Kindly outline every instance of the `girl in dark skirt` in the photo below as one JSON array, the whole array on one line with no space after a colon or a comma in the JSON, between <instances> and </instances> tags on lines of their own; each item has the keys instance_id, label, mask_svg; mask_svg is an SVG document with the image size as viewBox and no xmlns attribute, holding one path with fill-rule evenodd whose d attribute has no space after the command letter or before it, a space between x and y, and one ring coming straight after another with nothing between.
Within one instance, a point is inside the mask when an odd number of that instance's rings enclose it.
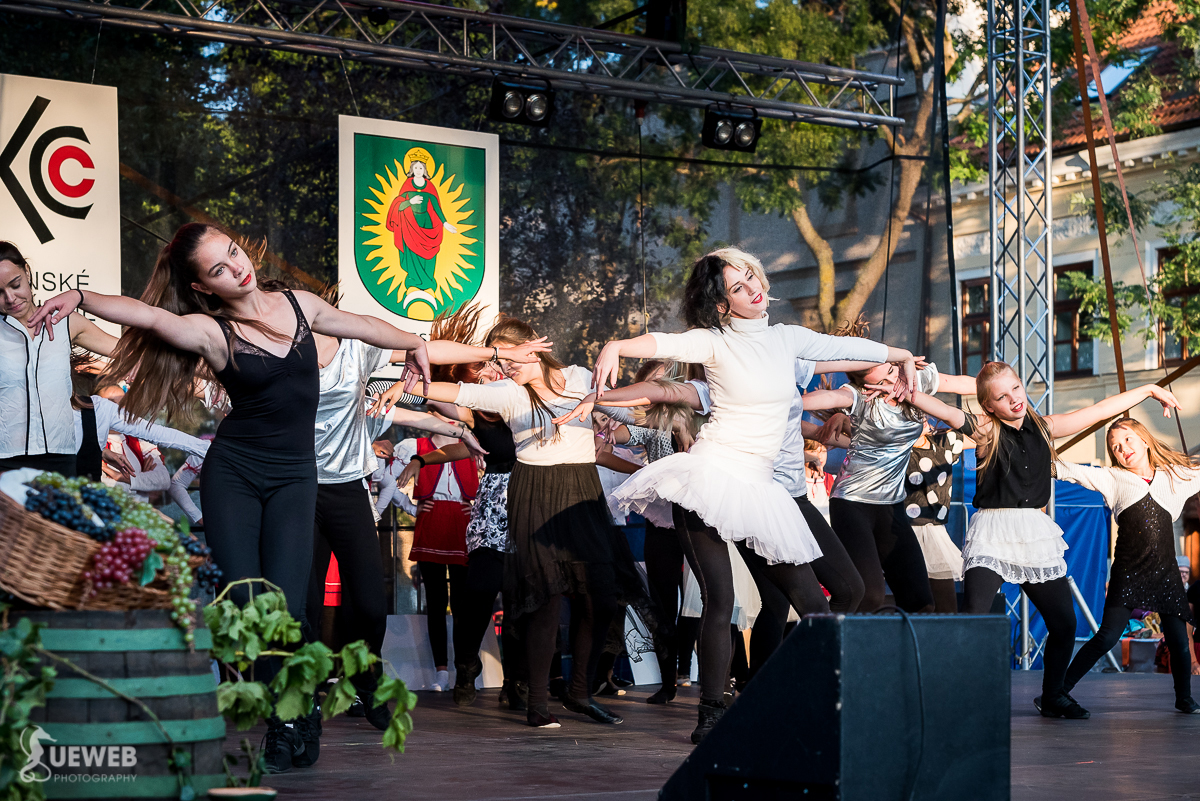
<instances>
[{"instance_id":1,"label":"girl in dark skirt","mask_svg":"<svg viewBox=\"0 0 1200 801\"><path fill-rule=\"evenodd\" d=\"M606 724L622 723L622 719L591 699L591 686L608 627L620 604L649 605L625 537L611 523L596 467L591 418L557 426L552 419L572 409L590 390L592 375L586 368L564 365L542 352L539 363L522 365L500 360L508 379L486 385L433 383L425 394L429 398L499 415L512 431L517 456L508 485L508 532L513 550L505 560L504 586L505 614L519 620L525 642L529 676L528 724L537 727L559 727L558 721L548 710L548 673L555 649L562 597L570 595L580 624L574 627L572 676L563 707ZM491 346L526 343L538 337L528 324L508 317L492 328L487 340Z\"/></svg>"},{"instance_id":2,"label":"girl in dark skirt","mask_svg":"<svg viewBox=\"0 0 1200 801\"><path fill-rule=\"evenodd\" d=\"M1121 419L1109 428L1106 445L1115 467L1101 468L1058 462L1054 465L1058 478L1101 492L1118 522L1117 539L1101 626L1096 634L1078 651L1068 668L1064 688L1068 693L1102 656L1116 645L1135 608L1159 613L1170 656L1178 711L1188 714L1200 714L1200 707L1190 695L1190 660L1186 622L1192 618L1177 563L1172 522L1179 517L1188 498L1200 491L1200 471L1188 455L1171 449L1151 435L1143 424L1133 419Z\"/></svg>"}]
</instances>

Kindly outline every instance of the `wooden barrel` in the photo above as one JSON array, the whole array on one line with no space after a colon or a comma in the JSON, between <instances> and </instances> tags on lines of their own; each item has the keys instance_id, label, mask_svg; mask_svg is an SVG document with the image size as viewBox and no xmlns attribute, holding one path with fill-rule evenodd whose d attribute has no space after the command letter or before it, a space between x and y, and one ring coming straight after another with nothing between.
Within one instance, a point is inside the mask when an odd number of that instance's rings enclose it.
<instances>
[{"instance_id":1,"label":"wooden barrel","mask_svg":"<svg viewBox=\"0 0 1200 801\"><path fill-rule=\"evenodd\" d=\"M162 729L141 706L128 702L65 665L47 660L59 673L45 706L33 710L30 721L44 730L42 762L46 769L37 771L48 799L179 798L180 785L168 762L174 747L191 755L191 782L197 798L226 783L222 765L226 723L217 710L216 683L210 664L211 634L207 628L196 628L195 651L189 651L181 633L165 610L137 610L124 612L55 611L9 612L11 622L22 616L42 625L43 647L132 697L139 699L158 717ZM174 745L165 740L163 728Z\"/></svg>"}]
</instances>

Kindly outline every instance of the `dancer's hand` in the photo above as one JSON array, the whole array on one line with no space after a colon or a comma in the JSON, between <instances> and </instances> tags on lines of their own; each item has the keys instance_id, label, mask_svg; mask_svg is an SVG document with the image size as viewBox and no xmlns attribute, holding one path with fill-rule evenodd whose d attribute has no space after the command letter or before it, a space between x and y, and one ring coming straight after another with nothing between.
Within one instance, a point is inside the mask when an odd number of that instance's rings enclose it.
<instances>
[{"instance_id":1,"label":"dancer's hand","mask_svg":"<svg viewBox=\"0 0 1200 801\"><path fill-rule=\"evenodd\" d=\"M1153 384L1150 389L1150 396L1155 400L1162 404L1164 417L1171 418L1171 408L1181 409L1181 404L1171 391Z\"/></svg>"},{"instance_id":2,"label":"dancer's hand","mask_svg":"<svg viewBox=\"0 0 1200 801\"><path fill-rule=\"evenodd\" d=\"M414 459L408 463L396 479L397 487L406 487L411 481L415 480L421 467L421 463Z\"/></svg>"},{"instance_id":3,"label":"dancer's hand","mask_svg":"<svg viewBox=\"0 0 1200 801\"><path fill-rule=\"evenodd\" d=\"M498 347L499 358L516 363L531 363L538 360L537 354L543 352L550 352L554 343L548 341L548 337L543 336L520 345L507 347Z\"/></svg>"},{"instance_id":4,"label":"dancer's hand","mask_svg":"<svg viewBox=\"0 0 1200 801\"><path fill-rule=\"evenodd\" d=\"M126 456L122 453L105 448L101 452L104 472L117 481L130 482L134 474L134 471Z\"/></svg>"},{"instance_id":5,"label":"dancer's hand","mask_svg":"<svg viewBox=\"0 0 1200 801\"><path fill-rule=\"evenodd\" d=\"M596 402L596 393L592 393L587 396L571 411L554 419L553 423L560 426L565 425L574 420L585 422L593 410Z\"/></svg>"},{"instance_id":6,"label":"dancer's hand","mask_svg":"<svg viewBox=\"0 0 1200 801\"><path fill-rule=\"evenodd\" d=\"M852 433L853 425L849 417L839 412L832 415L815 434L813 438L824 444L842 435L849 437Z\"/></svg>"},{"instance_id":7,"label":"dancer's hand","mask_svg":"<svg viewBox=\"0 0 1200 801\"><path fill-rule=\"evenodd\" d=\"M406 351L406 356L404 364L404 370L401 379L404 383L404 392L411 392L419 380L423 383L423 393L428 395L429 385L432 381L430 364L426 344L422 341L419 345Z\"/></svg>"},{"instance_id":8,"label":"dancer's hand","mask_svg":"<svg viewBox=\"0 0 1200 801\"><path fill-rule=\"evenodd\" d=\"M372 416L379 417L387 414L401 398L404 394L404 386L402 382L396 382L389 388L374 399L371 406L368 410L368 414Z\"/></svg>"},{"instance_id":9,"label":"dancer's hand","mask_svg":"<svg viewBox=\"0 0 1200 801\"><path fill-rule=\"evenodd\" d=\"M604 391L614 387L619 379L620 369L620 344L616 342L609 342L602 349L597 360L593 374L593 387L597 398L602 397Z\"/></svg>"},{"instance_id":10,"label":"dancer's hand","mask_svg":"<svg viewBox=\"0 0 1200 801\"><path fill-rule=\"evenodd\" d=\"M888 388L888 393L893 400L904 401L910 400L917 386L916 373L917 373L916 360L910 355L908 358L894 363L900 368L899 374L896 381L892 387Z\"/></svg>"},{"instance_id":11,"label":"dancer's hand","mask_svg":"<svg viewBox=\"0 0 1200 801\"><path fill-rule=\"evenodd\" d=\"M462 429L461 442L467 447L468 451L472 456L479 457L486 456L488 453L479 442L471 430L464 425Z\"/></svg>"},{"instance_id":12,"label":"dancer's hand","mask_svg":"<svg viewBox=\"0 0 1200 801\"><path fill-rule=\"evenodd\" d=\"M417 511L418 515L428 512L432 510L435 502L431 499L427 499L420 502L417 506Z\"/></svg>"},{"instance_id":13,"label":"dancer's hand","mask_svg":"<svg viewBox=\"0 0 1200 801\"><path fill-rule=\"evenodd\" d=\"M82 300L82 294L77 290L69 290L59 294L45 303L35 311L26 324L32 331L34 337L38 337L48 318L50 325L48 331L49 340L54 340L54 331L53 326L65 319L78 307Z\"/></svg>"}]
</instances>

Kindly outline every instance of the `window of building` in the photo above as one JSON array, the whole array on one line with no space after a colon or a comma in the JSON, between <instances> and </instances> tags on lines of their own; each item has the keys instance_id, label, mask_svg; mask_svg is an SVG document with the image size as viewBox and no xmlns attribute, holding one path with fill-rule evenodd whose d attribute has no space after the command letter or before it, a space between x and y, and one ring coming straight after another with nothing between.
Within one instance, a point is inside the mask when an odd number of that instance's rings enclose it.
<instances>
[{"instance_id":1,"label":"window of building","mask_svg":"<svg viewBox=\"0 0 1200 801\"><path fill-rule=\"evenodd\" d=\"M990 360L991 338L990 326L991 320L991 278L983 278L961 282L962 296L962 371L964 375L976 375L986 361Z\"/></svg>"},{"instance_id":2,"label":"window of building","mask_svg":"<svg viewBox=\"0 0 1200 801\"><path fill-rule=\"evenodd\" d=\"M1178 335L1171 330L1169 322L1159 320L1159 344L1160 362L1162 366L1177 366L1196 353L1198 344L1187 337ZM1175 306L1182 306L1186 300L1193 304L1200 293L1200 285L1193 285L1165 292L1165 296L1168 302ZM1177 255L1178 250L1174 248L1162 248L1157 251L1157 260L1160 265Z\"/></svg>"},{"instance_id":3,"label":"window of building","mask_svg":"<svg viewBox=\"0 0 1200 801\"><path fill-rule=\"evenodd\" d=\"M1056 286L1054 304L1054 367L1056 377L1064 378L1093 375L1094 350L1091 338L1080 334L1080 301L1072 297L1068 285L1063 276L1068 273L1080 273L1090 278L1092 274L1092 262L1086 262L1055 267Z\"/></svg>"}]
</instances>

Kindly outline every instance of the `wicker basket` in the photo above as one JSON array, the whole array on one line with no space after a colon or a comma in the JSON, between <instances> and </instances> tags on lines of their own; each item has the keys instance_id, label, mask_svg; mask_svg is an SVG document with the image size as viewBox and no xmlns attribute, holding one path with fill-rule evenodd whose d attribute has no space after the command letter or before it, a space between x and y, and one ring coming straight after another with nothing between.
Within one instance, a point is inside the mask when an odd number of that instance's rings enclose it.
<instances>
[{"instance_id":1,"label":"wicker basket","mask_svg":"<svg viewBox=\"0 0 1200 801\"><path fill-rule=\"evenodd\" d=\"M124 585L101 591L88 599L81 574L102 545L86 536L27 511L6 495L0 492L0 587L32 604L53 609L79 609L112 610L170 608L171 596L165 589Z\"/></svg>"}]
</instances>

